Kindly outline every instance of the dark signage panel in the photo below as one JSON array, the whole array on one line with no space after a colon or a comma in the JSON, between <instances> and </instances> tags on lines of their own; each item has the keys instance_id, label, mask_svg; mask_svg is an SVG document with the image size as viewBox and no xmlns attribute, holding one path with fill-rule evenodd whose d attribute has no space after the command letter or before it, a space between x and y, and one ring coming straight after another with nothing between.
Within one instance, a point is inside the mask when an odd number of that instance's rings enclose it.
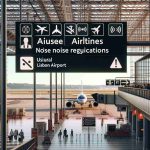
<instances>
[{"instance_id":1,"label":"dark signage panel","mask_svg":"<svg viewBox=\"0 0 150 150\"><path fill-rule=\"evenodd\" d=\"M130 85L130 80L126 79L121 80L123 79L107 79L106 81L106 85L118 85L116 86L123 85Z\"/></svg>"},{"instance_id":2,"label":"dark signage panel","mask_svg":"<svg viewBox=\"0 0 150 150\"><path fill-rule=\"evenodd\" d=\"M106 80L106 85L115 85L115 80L113 79L110 79Z\"/></svg>"},{"instance_id":3,"label":"dark signage panel","mask_svg":"<svg viewBox=\"0 0 150 150\"><path fill-rule=\"evenodd\" d=\"M16 71L19 72L126 72L127 56L127 26L126 22L91 22L93 23L85 22L74 23L70 22L55 22L51 23L47 22L17 22L16 25Z\"/></svg>"},{"instance_id":4,"label":"dark signage panel","mask_svg":"<svg viewBox=\"0 0 150 150\"><path fill-rule=\"evenodd\" d=\"M82 126L95 126L96 125L95 121L95 117L83 117L82 120Z\"/></svg>"},{"instance_id":5,"label":"dark signage panel","mask_svg":"<svg viewBox=\"0 0 150 150\"><path fill-rule=\"evenodd\" d=\"M121 80L121 85L130 85L130 80Z\"/></svg>"}]
</instances>

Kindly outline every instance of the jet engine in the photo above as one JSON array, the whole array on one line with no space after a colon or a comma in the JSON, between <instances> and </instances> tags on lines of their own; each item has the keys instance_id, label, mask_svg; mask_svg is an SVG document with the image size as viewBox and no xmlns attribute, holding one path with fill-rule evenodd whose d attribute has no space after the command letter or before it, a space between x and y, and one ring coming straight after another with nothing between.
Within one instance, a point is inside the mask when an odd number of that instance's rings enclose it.
<instances>
[{"instance_id":1,"label":"jet engine","mask_svg":"<svg viewBox=\"0 0 150 150\"><path fill-rule=\"evenodd\" d=\"M98 105L97 101L96 103L95 101L93 104L94 107L97 107Z\"/></svg>"},{"instance_id":2,"label":"jet engine","mask_svg":"<svg viewBox=\"0 0 150 150\"><path fill-rule=\"evenodd\" d=\"M67 102L66 105L66 107L71 107L72 105L72 103L71 102Z\"/></svg>"}]
</instances>

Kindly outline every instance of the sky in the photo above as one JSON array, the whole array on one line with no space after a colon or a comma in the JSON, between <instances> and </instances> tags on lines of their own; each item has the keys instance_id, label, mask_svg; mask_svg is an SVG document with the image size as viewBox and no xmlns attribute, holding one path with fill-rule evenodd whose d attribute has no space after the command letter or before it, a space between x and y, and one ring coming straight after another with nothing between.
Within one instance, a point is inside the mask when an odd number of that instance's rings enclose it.
<instances>
[{"instance_id":1,"label":"sky","mask_svg":"<svg viewBox=\"0 0 150 150\"><path fill-rule=\"evenodd\" d=\"M127 61L127 73L111 73L113 72L107 73L65 73L66 80L66 84L69 85L80 85L82 80L83 85L105 85L106 83L106 79L114 79L117 77L129 77L130 75L130 58L128 58ZM33 82L33 73L16 73L15 58L15 56L7 56L7 83L27 83L32 84ZM38 73L36 74L37 84L44 84L49 85L49 73ZM60 82L60 73L58 73L58 85ZM53 77L53 82L54 84L55 77ZM52 75L55 76L55 73Z\"/></svg>"}]
</instances>

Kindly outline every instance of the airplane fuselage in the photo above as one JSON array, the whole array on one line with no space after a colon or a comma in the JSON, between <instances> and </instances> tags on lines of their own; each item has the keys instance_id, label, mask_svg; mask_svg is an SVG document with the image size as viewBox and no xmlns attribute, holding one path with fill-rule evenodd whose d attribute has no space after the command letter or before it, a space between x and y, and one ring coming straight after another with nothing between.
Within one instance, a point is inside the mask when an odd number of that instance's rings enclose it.
<instances>
[{"instance_id":1,"label":"airplane fuselage","mask_svg":"<svg viewBox=\"0 0 150 150\"><path fill-rule=\"evenodd\" d=\"M77 103L82 105L86 103L87 101L87 96L84 94L82 93L78 95L77 98Z\"/></svg>"}]
</instances>

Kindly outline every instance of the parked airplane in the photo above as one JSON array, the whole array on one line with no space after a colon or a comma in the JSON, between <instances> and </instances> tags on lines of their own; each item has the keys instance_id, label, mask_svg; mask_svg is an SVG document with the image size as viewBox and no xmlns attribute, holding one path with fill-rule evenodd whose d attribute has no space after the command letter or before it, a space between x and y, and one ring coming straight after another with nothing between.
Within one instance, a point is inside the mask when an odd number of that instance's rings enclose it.
<instances>
[{"instance_id":1,"label":"parked airplane","mask_svg":"<svg viewBox=\"0 0 150 150\"><path fill-rule=\"evenodd\" d=\"M87 103L89 103L89 106L91 109L92 105L93 102L93 106L96 107L98 106L98 103L93 99L88 99L87 97L83 92L83 86L82 88L82 92L78 95L76 99L67 100L68 102L66 104L67 107L75 107L75 103L77 103L81 105L82 106Z\"/></svg>"},{"instance_id":2,"label":"parked airplane","mask_svg":"<svg viewBox=\"0 0 150 150\"><path fill-rule=\"evenodd\" d=\"M81 105L82 106L88 102L89 102L89 106L91 109L92 105L92 101L93 102L93 106L96 107L98 106L98 103L96 101L92 100L88 100L86 95L82 93L78 95L77 98L77 99L72 100L68 100L68 102L66 104L67 107L75 107L75 103L77 103Z\"/></svg>"},{"instance_id":3,"label":"parked airplane","mask_svg":"<svg viewBox=\"0 0 150 150\"><path fill-rule=\"evenodd\" d=\"M52 34L53 34L57 33L61 35L62 34L60 30L58 29L58 25L55 26L57 27L53 30Z\"/></svg>"},{"instance_id":4,"label":"parked airplane","mask_svg":"<svg viewBox=\"0 0 150 150\"><path fill-rule=\"evenodd\" d=\"M38 29L35 29L38 33L40 30L41 34L42 35L45 30L47 32L49 30L46 30L46 27L42 27L39 25L37 25Z\"/></svg>"},{"instance_id":5,"label":"parked airplane","mask_svg":"<svg viewBox=\"0 0 150 150\"><path fill-rule=\"evenodd\" d=\"M98 29L102 26L100 24L98 27L94 27L90 29L94 31L92 31L93 33L98 35L98 34L100 30Z\"/></svg>"}]
</instances>

